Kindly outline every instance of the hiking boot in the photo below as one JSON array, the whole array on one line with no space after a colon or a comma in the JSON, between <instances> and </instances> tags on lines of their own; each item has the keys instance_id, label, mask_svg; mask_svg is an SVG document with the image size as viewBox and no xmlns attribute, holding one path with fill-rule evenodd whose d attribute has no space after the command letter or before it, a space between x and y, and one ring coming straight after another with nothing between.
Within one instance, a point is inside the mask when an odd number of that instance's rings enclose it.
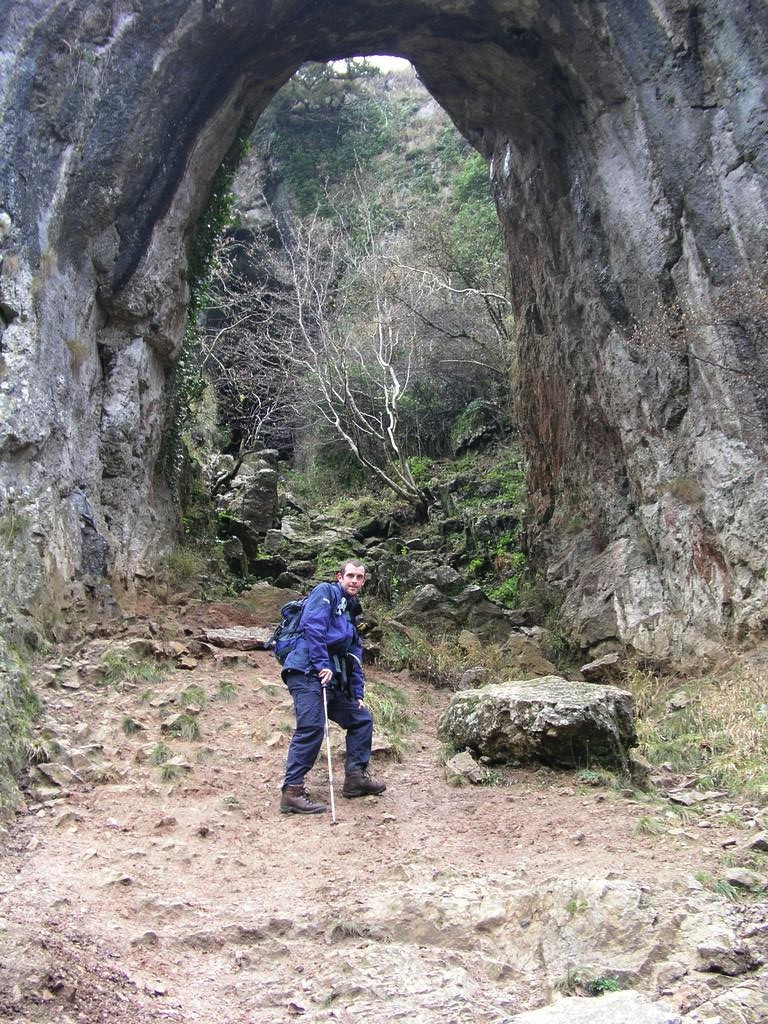
<instances>
[{"instance_id":1,"label":"hiking boot","mask_svg":"<svg viewBox=\"0 0 768 1024\"><path fill-rule=\"evenodd\" d=\"M342 791L342 795L347 798L351 798L372 795L379 795L386 790L386 784L379 782L369 775L366 769L358 769L356 770L347 771Z\"/></svg>"},{"instance_id":2,"label":"hiking boot","mask_svg":"<svg viewBox=\"0 0 768 1024\"><path fill-rule=\"evenodd\" d=\"M325 803L313 801L309 794L303 785L288 785L283 788L280 806L280 813L311 814L318 814L326 811Z\"/></svg>"}]
</instances>

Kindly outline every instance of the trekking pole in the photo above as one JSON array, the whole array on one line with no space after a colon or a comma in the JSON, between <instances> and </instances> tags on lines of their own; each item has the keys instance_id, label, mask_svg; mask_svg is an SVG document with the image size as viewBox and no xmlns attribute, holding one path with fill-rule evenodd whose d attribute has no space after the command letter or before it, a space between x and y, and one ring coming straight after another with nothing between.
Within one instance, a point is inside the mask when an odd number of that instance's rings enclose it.
<instances>
[{"instance_id":1,"label":"trekking pole","mask_svg":"<svg viewBox=\"0 0 768 1024\"><path fill-rule=\"evenodd\" d=\"M336 824L336 818L332 768L331 748L329 730L329 723L327 701L327 687L322 685L323 697L325 734L326 744L328 773L329 781L332 824Z\"/></svg>"}]
</instances>

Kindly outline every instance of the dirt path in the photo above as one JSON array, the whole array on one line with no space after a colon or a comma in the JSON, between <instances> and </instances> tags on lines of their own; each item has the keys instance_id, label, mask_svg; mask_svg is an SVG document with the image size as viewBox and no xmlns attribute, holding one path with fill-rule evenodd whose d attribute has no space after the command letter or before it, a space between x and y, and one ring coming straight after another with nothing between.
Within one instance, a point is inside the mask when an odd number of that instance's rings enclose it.
<instances>
[{"instance_id":1,"label":"dirt path","mask_svg":"<svg viewBox=\"0 0 768 1024\"><path fill-rule=\"evenodd\" d=\"M692 872L715 872L732 829L710 819L706 829L689 822L662 835L644 835L636 829L648 808L614 791L579 787L568 773L516 771L503 787L449 788L439 765L435 723L450 696L400 676L370 673L407 691L418 725L402 762L379 761L375 773L389 785L384 797L338 802L339 825L331 827L329 815L302 818L277 814L279 788L292 717L290 702L271 655L256 652L202 659L195 668L173 671L158 683L42 689L48 720L73 743L101 745L103 782L73 780L47 801L31 799L4 836L0 882L0 1020L49 1022L225 1021L234 1024L276 1024L299 1016L309 1021L494 1021L549 1000L551 986L542 982L541 964L502 953L501 920L494 903L584 879L620 878L628 885L676 892ZM147 756L162 737L161 720L169 699L193 684L209 697L199 713L200 739L164 738L188 767L178 781L166 782ZM327 792L325 771L318 766L311 781L318 796ZM469 937L457 924L459 904L474 921ZM127 716L145 727L130 737L122 730Z\"/></svg>"}]
</instances>

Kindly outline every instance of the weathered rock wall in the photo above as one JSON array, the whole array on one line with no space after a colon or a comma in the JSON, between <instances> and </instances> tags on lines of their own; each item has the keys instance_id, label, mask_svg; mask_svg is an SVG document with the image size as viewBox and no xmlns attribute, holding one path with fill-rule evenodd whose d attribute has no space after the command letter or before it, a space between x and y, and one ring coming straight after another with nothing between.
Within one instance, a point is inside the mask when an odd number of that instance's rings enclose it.
<instances>
[{"instance_id":1,"label":"weathered rock wall","mask_svg":"<svg viewBox=\"0 0 768 1024\"><path fill-rule=\"evenodd\" d=\"M572 585L563 613L585 646L619 634L650 654L702 653L726 628L738 634L765 623L762 525L768 508L765 478L766 351L751 317L766 313L766 76L758 55L765 52L767 14L753 5L578 5L549 22L548 46L523 59L514 80L536 95L537 116L524 127L498 115L492 165L508 239L518 309L526 315L520 355L523 376L519 403L531 462L532 540L554 579ZM684 336L675 337L671 320L658 312L674 302L696 311ZM541 68L533 91L525 63Z\"/></svg>"},{"instance_id":2,"label":"weathered rock wall","mask_svg":"<svg viewBox=\"0 0 768 1024\"><path fill-rule=\"evenodd\" d=\"M741 370L764 366L765 354L740 319L712 312L733 283L756 282L765 268L766 10L758 3L597 2L506 0L376 0L215 4L206 0L10 0L0 12L0 255L0 359L0 521L23 531L28 543L14 546L16 573L6 585L6 604L67 595L105 580L128 587L168 543L176 526L172 496L157 463L167 421L169 375L180 348L187 291L185 254L216 169L242 124L249 124L301 61L368 52L397 52L414 60L426 84L491 163L520 319L520 414L531 461L532 544L553 581L569 587L563 615L586 647L619 635L646 652L666 656L701 650L705 640L760 626L766 597L764 395ZM695 303L700 323L674 348L656 306L678 300ZM635 320L647 326L640 345L630 336Z\"/></svg>"}]
</instances>

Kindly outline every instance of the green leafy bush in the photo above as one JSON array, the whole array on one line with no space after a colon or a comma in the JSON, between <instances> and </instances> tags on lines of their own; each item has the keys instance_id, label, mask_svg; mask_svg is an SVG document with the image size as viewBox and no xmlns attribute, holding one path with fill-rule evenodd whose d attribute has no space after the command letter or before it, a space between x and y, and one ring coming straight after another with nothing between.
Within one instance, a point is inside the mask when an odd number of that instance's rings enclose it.
<instances>
[{"instance_id":1,"label":"green leafy bush","mask_svg":"<svg viewBox=\"0 0 768 1024\"><path fill-rule=\"evenodd\" d=\"M414 455L409 458L408 462L415 481L419 486L427 484L432 474L434 464L433 459L427 456L419 455Z\"/></svg>"},{"instance_id":2,"label":"green leafy bush","mask_svg":"<svg viewBox=\"0 0 768 1024\"><path fill-rule=\"evenodd\" d=\"M377 69L363 61L349 61L344 72L330 64L311 63L303 66L290 82L275 98L265 114L257 134L258 140L278 164L297 201L299 212L303 216L318 210L325 218L338 215L327 197L326 182L336 183L357 168L363 168L394 141L384 110L374 95L360 88L360 82L378 74Z\"/></svg>"}]
</instances>

